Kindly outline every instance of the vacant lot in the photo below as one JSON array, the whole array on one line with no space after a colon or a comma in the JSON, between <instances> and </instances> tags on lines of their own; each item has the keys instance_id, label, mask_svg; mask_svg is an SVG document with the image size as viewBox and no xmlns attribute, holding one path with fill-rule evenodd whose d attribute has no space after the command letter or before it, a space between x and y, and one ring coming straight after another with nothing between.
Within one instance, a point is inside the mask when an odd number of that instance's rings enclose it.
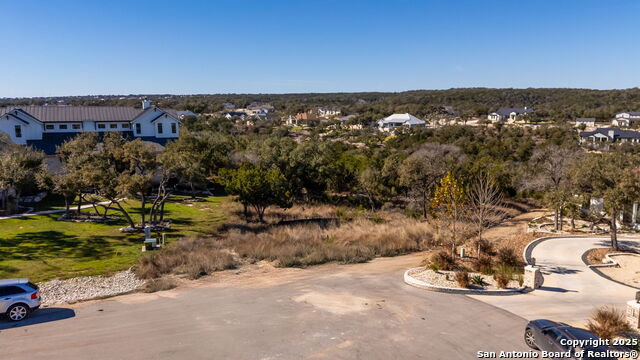
<instances>
[{"instance_id":1,"label":"vacant lot","mask_svg":"<svg viewBox=\"0 0 640 360\"><path fill-rule=\"evenodd\" d=\"M0 220L0 278L9 277L28 277L35 281L40 281L58 277L63 278L103 274L125 269L134 264L139 256L143 235L139 233L133 234L124 234L119 232L119 228L126 226L126 222L122 220L107 224L65 222L55 220L62 214L52 214L15 219ZM201 202L185 202L186 197L173 196L166 206L166 218L172 219L172 229L166 232L169 240L184 236L196 236L208 233L224 219L221 203L225 201L227 197L208 197ZM139 201L128 200L125 205L137 222L140 218Z\"/></svg>"}]
</instances>

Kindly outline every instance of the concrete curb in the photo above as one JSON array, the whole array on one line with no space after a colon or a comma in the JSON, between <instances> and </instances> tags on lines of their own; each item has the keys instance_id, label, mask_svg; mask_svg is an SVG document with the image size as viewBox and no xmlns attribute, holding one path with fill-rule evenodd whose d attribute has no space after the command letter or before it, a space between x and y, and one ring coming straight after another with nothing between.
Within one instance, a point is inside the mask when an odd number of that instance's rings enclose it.
<instances>
[{"instance_id":1,"label":"concrete curb","mask_svg":"<svg viewBox=\"0 0 640 360\"><path fill-rule=\"evenodd\" d=\"M600 276L610 281L617 283L621 285L640 290L640 287L633 286L620 281L614 279L602 272L599 268L617 266L618 264L613 259L609 258L614 264L599 264L589 265L587 257L588 254L591 249L585 251L581 257L584 264L595 273ZM629 255L629 253L623 253L619 254L610 254L614 256L623 254L625 255ZM631 254L635 256L640 256L640 255L636 254ZM607 259L609 254L608 253L606 257Z\"/></svg>"},{"instance_id":2,"label":"concrete curb","mask_svg":"<svg viewBox=\"0 0 640 360\"><path fill-rule=\"evenodd\" d=\"M580 235L574 235L564 236L561 235L557 236L550 236L538 238L532 241L526 245L523 252L523 256L524 260L527 265L532 265L531 256L533 249L540 243L547 240L562 238L585 238L608 239L608 236L600 236L594 235L596 236Z\"/></svg>"},{"instance_id":3,"label":"concrete curb","mask_svg":"<svg viewBox=\"0 0 640 360\"><path fill-rule=\"evenodd\" d=\"M526 289L525 287L514 289L488 290L465 289L444 287L436 286L414 278L409 273L416 270L422 269L420 266L406 270L404 274L404 282L409 285L419 288L437 292L456 294L475 295L496 295L500 296L509 295L514 295L523 293Z\"/></svg>"}]
</instances>

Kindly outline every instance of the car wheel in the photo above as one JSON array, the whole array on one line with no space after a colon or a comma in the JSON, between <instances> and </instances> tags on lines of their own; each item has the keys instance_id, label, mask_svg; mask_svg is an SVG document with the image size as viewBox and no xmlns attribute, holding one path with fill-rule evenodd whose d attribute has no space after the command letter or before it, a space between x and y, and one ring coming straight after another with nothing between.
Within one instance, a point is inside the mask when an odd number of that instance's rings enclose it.
<instances>
[{"instance_id":1,"label":"car wheel","mask_svg":"<svg viewBox=\"0 0 640 360\"><path fill-rule=\"evenodd\" d=\"M527 328L525 331L524 338L526 344L531 348L537 350L539 350L535 343L535 338L533 333L531 329Z\"/></svg>"},{"instance_id":2,"label":"car wheel","mask_svg":"<svg viewBox=\"0 0 640 360\"><path fill-rule=\"evenodd\" d=\"M28 316L29 312L29 307L23 304L14 304L8 309L6 314L10 321L20 321L24 319Z\"/></svg>"}]
</instances>

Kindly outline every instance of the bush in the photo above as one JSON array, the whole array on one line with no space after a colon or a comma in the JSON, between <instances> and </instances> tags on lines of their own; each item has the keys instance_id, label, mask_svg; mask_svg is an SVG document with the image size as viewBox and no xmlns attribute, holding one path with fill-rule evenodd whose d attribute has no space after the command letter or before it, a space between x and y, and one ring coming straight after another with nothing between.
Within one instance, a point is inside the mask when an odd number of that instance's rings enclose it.
<instances>
[{"instance_id":1,"label":"bush","mask_svg":"<svg viewBox=\"0 0 640 360\"><path fill-rule=\"evenodd\" d=\"M473 262L473 269L483 274L491 274L493 271L493 261L491 257L487 256L481 256Z\"/></svg>"},{"instance_id":2,"label":"bush","mask_svg":"<svg viewBox=\"0 0 640 360\"><path fill-rule=\"evenodd\" d=\"M143 289L144 292L151 293L159 291L163 291L172 289L177 287L177 283L174 279L160 278L158 279L152 279L147 281Z\"/></svg>"},{"instance_id":3,"label":"bush","mask_svg":"<svg viewBox=\"0 0 640 360\"><path fill-rule=\"evenodd\" d=\"M601 307L595 311L592 317L587 324L587 329L589 330L601 338L611 340L617 337L623 336L627 333L632 331L631 327L625 318L625 315L621 312L612 307Z\"/></svg>"},{"instance_id":4,"label":"bush","mask_svg":"<svg viewBox=\"0 0 640 360\"><path fill-rule=\"evenodd\" d=\"M498 262L501 265L512 267L516 267L520 266L521 262L520 258L513 249L507 247L503 247L498 250L497 254Z\"/></svg>"},{"instance_id":5,"label":"bush","mask_svg":"<svg viewBox=\"0 0 640 360\"><path fill-rule=\"evenodd\" d=\"M453 256L446 250L440 250L431 256L430 260L432 264L437 264L440 269L445 270L452 270L456 267L457 259Z\"/></svg>"},{"instance_id":6,"label":"bush","mask_svg":"<svg viewBox=\"0 0 640 360\"><path fill-rule=\"evenodd\" d=\"M484 255L494 255L495 253L492 243L484 239L477 239L472 242L472 248L475 253L476 251L476 256L482 257ZM478 255L478 251L479 249L480 253Z\"/></svg>"},{"instance_id":7,"label":"bush","mask_svg":"<svg viewBox=\"0 0 640 360\"><path fill-rule=\"evenodd\" d=\"M476 275L471 278L471 283L482 287L487 285L487 284L484 279L483 276L479 275Z\"/></svg>"},{"instance_id":8,"label":"bush","mask_svg":"<svg viewBox=\"0 0 640 360\"><path fill-rule=\"evenodd\" d=\"M493 277L496 282L497 287L501 289L503 289L507 288L511 278L510 274L505 272L496 272Z\"/></svg>"},{"instance_id":9,"label":"bush","mask_svg":"<svg viewBox=\"0 0 640 360\"><path fill-rule=\"evenodd\" d=\"M467 271L461 270L463 271L456 271L454 274L455 280L459 287L464 288L468 288L470 284L470 279L469 275Z\"/></svg>"}]
</instances>

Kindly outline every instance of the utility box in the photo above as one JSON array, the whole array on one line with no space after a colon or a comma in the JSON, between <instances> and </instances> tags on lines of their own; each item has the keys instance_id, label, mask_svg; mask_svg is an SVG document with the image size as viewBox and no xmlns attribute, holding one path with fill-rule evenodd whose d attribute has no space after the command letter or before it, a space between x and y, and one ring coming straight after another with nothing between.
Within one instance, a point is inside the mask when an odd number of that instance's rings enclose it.
<instances>
[{"instance_id":1,"label":"utility box","mask_svg":"<svg viewBox=\"0 0 640 360\"><path fill-rule=\"evenodd\" d=\"M526 265L524 269L524 286L532 289L536 289L542 286L544 280L541 272L539 267L534 266L530 265Z\"/></svg>"},{"instance_id":2,"label":"utility box","mask_svg":"<svg viewBox=\"0 0 640 360\"><path fill-rule=\"evenodd\" d=\"M634 330L640 329L640 303L635 300L631 300L627 302L627 307L625 315L626 318Z\"/></svg>"}]
</instances>

